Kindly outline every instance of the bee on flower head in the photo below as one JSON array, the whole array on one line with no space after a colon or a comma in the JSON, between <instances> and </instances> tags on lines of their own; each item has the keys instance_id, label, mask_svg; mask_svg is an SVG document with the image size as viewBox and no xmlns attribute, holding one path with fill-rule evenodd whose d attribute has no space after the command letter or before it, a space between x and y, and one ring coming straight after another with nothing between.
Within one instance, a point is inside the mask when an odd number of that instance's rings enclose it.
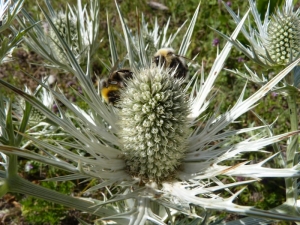
<instances>
[{"instance_id":1,"label":"bee on flower head","mask_svg":"<svg viewBox=\"0 0 300 225\"><path fill-rule=\"evenodd\" d=\"M113 67L113 72L110 74L108 78L102 80L101 83L101 95L104 101L109 104L115 105L119 99L120 97L120 89L126 87L126 80L131 79L133 74L130 70L131 69L122 69L114 70L114 68Z\"/></svg>"},{"instance_id":2,"label":"bee on flower head","mask_svg":"<svg viewBox=\"0 0 300 225\"><path fill-rule=\"evenodd\" d=\"M185 61L184 57L181 56L176 54L173 48L161 48L154 54L153 63L157 66L163 66L165 69L170 68L170 73L173 73L175 70L174 77L180 79L184 79L186 76L188 72L188 67Z\"/></svg>"}]
</instances>

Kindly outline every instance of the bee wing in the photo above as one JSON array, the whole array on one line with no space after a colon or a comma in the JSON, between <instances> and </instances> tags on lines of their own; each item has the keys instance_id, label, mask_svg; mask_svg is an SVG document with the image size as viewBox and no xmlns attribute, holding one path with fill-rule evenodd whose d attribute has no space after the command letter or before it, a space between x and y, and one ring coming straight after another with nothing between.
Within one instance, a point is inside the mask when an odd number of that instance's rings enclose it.
<instances>
[{"instance_id":1,"label":"bee wing","mask_svg":"<svg viewBox=\"0 0 300 225\"><path fill-rule=\"evenodd\" d=\"M184 79L186 76L188 72L188 67L185 61L179 57L176 57L171 61L170 68L175 69L176 69L175 78L181 79L182 78Z\"/></svg>"},{"instance_id":2,"label":"bee wing","mask_svg":"<svg viewBox=\"0 0 300 225\"><path fill-rule=\"evenodd\" d=\"M134 74L128 69L121 69L117 71L121 77L122 76L124 79L132 78L132 74Z\"/></svg>"}]
</instances>

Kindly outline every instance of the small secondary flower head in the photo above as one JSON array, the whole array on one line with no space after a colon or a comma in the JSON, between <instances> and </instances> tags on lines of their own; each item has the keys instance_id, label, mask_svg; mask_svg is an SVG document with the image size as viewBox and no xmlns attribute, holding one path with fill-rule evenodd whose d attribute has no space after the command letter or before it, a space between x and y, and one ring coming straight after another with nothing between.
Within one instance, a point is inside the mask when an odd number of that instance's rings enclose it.
<instances>
[{"instance_id":1,"label":"small secondary flower head","mask_svg":"<svg viewBox=\"0 0 300 225\"><path fill-rule=\"evenodd\" d=\"M53 18L53 22L59 32L60 36L68 43L69 41L70 45L70 48L73 52L78 54L79 49L78 42L78 35L76 25L76 20L68 17L65 13L61 12L60 12ZM50 36L54 41L53 46L52 46L54 51L55 51L58 58L61 62L67 62L67 59L64 52L62 48L63 47L56 44L60 42L59 41L53 29L51 29L50 32Z\"/></svg>"},{"instance_id":2,"label":"small secondary flower head","mask_svg":"<svg viewBox=\"0 0 300 225\"><path fill-rule=\"evenodd\" d=\"M243 25L243 29L242 31L245 37L249 42L251 47L246 47L237 40L232 40L232 44L238 49L242 51L245 55L255 62L266 67L270 67L286 65L298 58L300 50L300 24L299 26L300 19L299 17L300 9L294 11L293 0L286 0L284 7L278 9L273 15L269 15L269 8L267 11L263 21L253 0L249 0L250 8L254 19L255 27L254 29L251 25ZM234 19L236 23L240 23L242 21L237 14L234 13L231 8L224 4L227 9ZM228 40L231 39L224 35L220 34Z\"/></svg>"},{"instance_id":3,"label":"small secondary flower head","mask_svg":"<svg viewBox=\"0 0 300 225\"><path fill-rule=\"evenodd\" d=\"M299 9L294 14L292 5L287 3L284 11L282 12L278 10L276 14L273 15L268 27L268 42L267 49L273 61L277 64L286 65L291 61L298 57L300 50L300 26Z\"/></svg>"}]
</instances>

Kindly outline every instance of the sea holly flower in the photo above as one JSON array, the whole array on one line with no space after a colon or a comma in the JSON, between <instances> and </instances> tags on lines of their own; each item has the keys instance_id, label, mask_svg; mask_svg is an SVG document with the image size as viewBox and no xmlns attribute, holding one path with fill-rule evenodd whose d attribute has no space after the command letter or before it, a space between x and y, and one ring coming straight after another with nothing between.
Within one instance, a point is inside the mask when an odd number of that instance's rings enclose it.
<instances>
[{"instance_id":1,"label":"sea holly flower","mask_svg":"<svg viewBox=\"0 0 300 225\"><path fill-rule=\"evenodd\" d=\"M283 12L279 10L272 16L268 28L268 34L267 49L272 59L276 64L281 65L286 65L295 59L298 58L300 50L300 16L299 18L300 9L293 11L293 0L287 0Z\"/></svg>"},{"instance_id":2,"label":"sea holly flower","mask_svg":"<svg viewBox=\"0 0 300 225\"><path fill-rule=\"evenodd\" d=\"M73 18L69 16L71 15L67 15L61 11L61 12L57 13L52 20L54 24L57 28L61 37L67 42L70 47L71 51L73 51L75 55L78 55L80 51L79 52L78 39L78 34L76 24L76 18ZM60 48L63 48L58 44L59 42L55 33L51 28L49 32L51 39L55 42L51 43L53 44L53 52L54 50L59 61L67 63L66 62L68 61L65 55L64 56L64 51ZM83 47L85 48L88 46L84 43Z\"/></svg>"},{"instance_id":3,"label":"sea holly flower","mask_svg":"<svg viewBox=\"0 0 300 225\"><path fill-rule=\"evenodd\" d=\"M93 88L89 90L89 96L81 96L89 106L89 110L85 111L67 99L59 93L52 91L54 96L68 108L69 114L60 109L60 116L56 115L25 93L17 92L68 134L68 141L55 140L52 144L40 138L47 131L42 131L37 139L32 136L26 136L47 153L47 157L23 149L11 151L5 146L0 146L1 152L6 154L11 153L52 165L69 172L69 176L53 178L49 180L64 180L84 178L99 178L99 184L89 189L91 191L104 187L114 187L119 191L115 194L111 191L112 197L106 196L107 200L101 201L94 199L89 201L94 202L94 211L101 214L104 209L111 209L111 213L102 219L113 220L123 224L129 224L134 221L138 224L143 224L147 221L151 221L157 224L162 224L177 218L183 213L197 218L199 215L191 214L190 204L203 208L203 218L206 210L215 210L226 211L244 215L255 216L285 220L300 221L300 218L289 214L271 212L259 210L249 206L239 206L233 203L243 189L227 198L222 197L218 192L230 189L236 186L243 186L264 177L300 177L298 166L287 169L276 169L264 167L266 163L278 155L270 154L260 162L250 164L246 161L241 161L244 152L264 152L264 147L297 133L293 132L262 139L257 134L255 139L246 139L234 144L229 140L236 135L254 131L260 129L262 133L265 127L255 127L236 130L225 129L241 115L249 110L273 86L293 68L294 64L278 75L254 94L245 100L241 97L237 102L228 112L221 114L216 113L202 122L202 126L196 126L200 121L199 116L205 112L215 76L224 63L229 45L227 44L216 60L214 67L206 79L202 76L204 83L200 89L194 86L195 94L188 95L187 88L171 93L164 91L166 95L175 94L175 104L165 103L166 115L179 109L181 115L172 115L171 120L160 114L164 123L168 123L164 128L158 129L160 120L156 117L156 124L146 123L154 117L148 113L144 114L151 106L155 106L155 101L146 93L146 97L138 95L124 97L124 102L118 103L124 107L138 101L131 109L136 111L131 115L121 109L114 109L104 104ZM131 88L125 92L131 92L143 90L147 91L148 87L141 87L135 84L146 73L154 73L158 76L167 75L164 71L157 68L150 68L145 71L141 70L141 76L127 85ZM149 79L150 84L154 87L162 86L174 79ZM249 178L244 181L233 181L229 183L219 180L218 176L239 177ZM190 100L179 108L178 104L182 95L187 95ZM185 133L178 130L176 134L165 137L163 132L170 134L179 124ZM159 131L151 133L153 142L150 146L147 142L148 132L154 129ZM162 99L153 91L155 99L167 100L171 97ZM164 209L175 210L171 215ZM3 86L10 87L4 81L0 81ZM87 76L83 74L87 82L92 82ZM231 160L231 165L226 165L227 160ZM162 112L161 107L157 106L158 112ZM159 209L160 214L156 214L155 208ZM70 146L77 151L69 151ZM18 186L14 186L14 191L18 191ZM39 193L39 197L43 198L43 192ZM144 127L138 125L136 121L140 122ZM134 123L128 123L135 118ZM82 204L77 206L82 210ZM60 196L62 203L64 197Z\"/></svg>"},{"instance_id":4,"label":"sea holly flower","mask_svg":"<svg viewBox=\"0 0 300 225\"><path fill-rule=\"evenodd\" d=\"M121 109L118 114L120 119L119 123L120 129L118 135L121 139L123 152L126 164L131 175L140 177L146 183L150 180L158 181L172 176L183 158L187 148L188 126L188 121L189 105L185 95L180 85L182 81L175 78L166 71L161 68L151 68L149 69L144 69L136 73L133 79L128 82L128 86L121 95L121 99L119 106Z\"/></svg>"},{"instance_id":5,"label":"sea holly flower","mask_svg":"<svg viewBox=\"0 0 300 225\"><path fill-rule=\"evenodd\" d=\"M82 6L81 0L77 0L77 7L67 5L67 10L58 12L55 11L49 1L45 1L49 11L51 19L51 21L41 23L37 22L24 10L22 12L23 17L19 16L19 22L23 28L27 27L27 23L24 23L24 17L33 28L24 39L27 44L35 51L47 60L49 61L52 67L63 68L67 69L65 65L68 60L62 45L61 44L59 38L62 38L68 45L78 63L80 63L84 60L91 57L97 48L99 41L98 42L99 28L99 15L100 7L98 1L91 1L89 10L86 5ZM55 31L52 26L56 27Z\"/></svg>"},{"instance_id":6,"label":"sea holly flower","mask_svg":"<svg viewBox=\"0 0 300 225\"><path fill-rule=\"evenodd\" d=\"M300 177L299 165L289 168L271 168L263 166L278 155L266 151L264 147L282 140L298 133L298 131L267 137L265 131L267 127L252 127L234 130L228 128L242 115L247 112L277 84L299 63L300 58L280 72L249 97L244 99L245 87L234 105L225 112L220 112L217 106L214 112L207 111L215 95L213 86L224 65L232 47L232 43L227 43L215 60L208 75L201 69L199 81L196 73L186 87L182 85L182 81L174 79L173 75L159 67L152 67L144 44L143 35L136 36L140 45L133 45L131 34L119 9L117 7L122 24L126 49L130 68L133 72L133 78L127 80L127 87L123 89L117 107L105 104L102 100L91 78L90 70L83 71L72 52L47 14L45 16L49 22L65 52L69 61L63 68L75 75L82 87L82 94L76 93L86 104L84 109L69 100L60 92L53 90L45 84L40 84L66 107L58 109L58 116L36 99L1 80L0 83L21 96L41 112L53 123L58 125L67 135L67 139L50 141L28 135L24 135L43 150L43 155L23 149L0 146L2 154L14 154L51 165L69 172L69 176L57 177L50 180L61 181L75 179L98 179L98 184L92 187L88 191L106 188L108 194L101 199L88 199L90 204L86 211L91 212L91 203L95 214L102 216L101 220L109 220L119 224L168 224L174 221L186 225L189 217L194 217L196 222L210 223L214 218L209 216L211 210L282 220L300 221L296 207L293 212L282 209L270 211L258 210L253 207L237 205L234 201L244 189L237 191L233 190L234 187L246 185L264 177ZM198 11L197 10L179 48L184 54L188 48ZM260 161L251 163L243 158L245 154L254 152L266 153ZM246 14L229 39L235 40L247 16ZM113 61L119 58L115 45L111 42L110 47ZM8 192L12 187L15 192L22 189L21 185L8 186ZM77 202L73 207L83 210L83 203ZM241 140L233 143L232 139L241 134ZM255 132L256 136L245 137L250 132ZM132 51L132 45L139 48L137 52ZM37 190L39 197L43 198L43 192ZM108 36L113 40L111 29ZM241 176L246 179L239 182ZM52 200L48 194L46 199ZM41 131L41 138L45 131ZM221 177L229 178L221 180ZM64 197L60 196L62 202Z\"/></svg>"},{"instance_id":7,"label":"sea holly flower","mask_svg":"<svg viewBox=\"0 0 300 225\"><path fill-rule=\"evenodd\" d=\"M92 1L90 5L90 10L88 10L86 6L82 7L82 2L79 0L77 2L77 7L71 7L69 4L67 10L56 13L48 1L47 4L52 20L58 31L60 35L66 42L70 47L71 50L78 60L80 62L85 59L88 55L92 55L97 47L97 38L99 26L98 19L98 13L99 8L97 3ZM57 51L57 58L63 61L67 61L61 46L53 29L50 28L49 32L50 36L54 42L53 45L54 51Z\"/></svg>"},{"instance_id":8,"label":"sea holly flower","mask_svg":"<svg viewBox=\"0 0 300 225\"><path fill-rule=\"evenodd\" d=\"M256 6L256 4L253 0L249 0L250 7L256 28L252 26L250 22L242 28L242 32L249 43L249 47L245 46L237 40L233 40L217 31L218 33L232 43L236 48L244 53L248 58L261 65L267 67L282 66L287 65L294 60L299 57L299 51L300 29L299 24L300 20L299 16L300 10L298 9L294 12L293 0L286 0L284 7L281 9L279 8L273 15L269 15L269 6L264 16L264 20L262 21ZM236 15L226 3L224 5L236 23L239 23L241 19L237 13Z\"/></svg>"}]
</instances>

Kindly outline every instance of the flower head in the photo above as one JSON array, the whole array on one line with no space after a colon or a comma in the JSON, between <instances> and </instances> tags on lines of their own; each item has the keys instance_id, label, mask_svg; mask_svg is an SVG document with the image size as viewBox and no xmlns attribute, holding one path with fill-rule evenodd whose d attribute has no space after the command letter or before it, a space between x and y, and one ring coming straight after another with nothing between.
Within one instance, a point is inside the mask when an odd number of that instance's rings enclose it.
<instances>
[{"instance_id":1,"label":"flower head","mask_svg":"<svg viewBox=\"0 0 300 225\"><path fill-rule=\"evenodd\" d=\"M286 65L295 59L299 56L300 48L300 19L299 14L300 10L299 9L295 12L293 12L292 1L287 1L285 10L282 13L279 9L276 14L272 15L271 20L268 26L268 37L267 41L268 43L266 47L269 54L272 60L277 64Z\"/></svg>"},{"instance_id":2,"label":"flower head","mask_svg":"<svg viewBox=\"0 0 300 225\"><path fill-rule=\"evenodd\" d=\"M127 87L121 95L119 105L121 109L119 113L120 136L123 150L124 151L126 164L130 173L134 176L138 176L145 180L156 180L170 179L175 170L180 164L187 146L188 124L187 118L189 111L188 101L186 101L186 96L181 87L182 81L170 76L168 72L160 68L156 68L144 69L136 73L133 79L127 82Z\"/></svg>"},{"instance_id":3,"label":"flower head","mask_svg":"<svg viewBox=\"0 0 300 225\"><path fill-rule=\"evenodd\" d=\"M54 24L59 32L59 35L69 44L70 48L74 53L76 55L78 55L80 50L78 44L79 39L78 41L79 36L77 31L76 18L71 18L63 12L59 12L52 20ZM68 61L64 52L63 48L59 45L58 46L59 41L57 36L53 29L50 29L50 36L53 41L52 44L53 49L56 53L55 55L57 56L58 60L65 63Z\"/></svg>"},{"instance_id":4,"label":"flower head","mask_svg":"<svg viewBox=\"0 0 300 225\"><path fill-rule=\"evenodd\" d=\"M226 3L230 8L232 6L232 2L231 1L227 1Z\"/></svg>"},{"instance_id":5,"label":"flower head","mask_svg":"<svg viewBox=\"0 0 300 225\"><path fill-rule=\"evenodd\" d=\"M37 23L29 14L25 14L27 19L33 27L28 33L28 37L25 38L25 42L34 50L39 54L50 62L52 67L53 66L67 70L69 69L65 67L70 66L66 49L62 44L63 41L68 45L68 49L72 52L72 60L75 60L80 63L89 56L90 58L97 48L99 43L98 39L99 29L99 13L100 9L99 2L94 0L90 2L90 9L88 9L86 5L82 6L81 0L77 0L77 7L67 5L67 10L58 12L55 11L49 1L45 1L50 13L45 16L47 20L46 26L42 26L41 23ZM28 26L24 23L21 23L24 29Z\"/></svg>"},{"instance_id":6,"label":"flower head","mask_svg":"<svg viewBox=\"0 0 300 225\"><path fill-rule=\"evenodd\" d=\"M220 40L217 38L215 38L212 43L213 46L218 46L220 44Z\"/></svg>"},{"instance_id":7,"label":"flower head","mask_svg":"<svg viewBox=\"0 0 300 225\"><path fill-rule=\"evenodd\" d=\"M277 9L276 13L270 16L269 13L269 6L266 12L264 20L262 21L257 8L253 0L249 0L251 11L256 27L254 29L249 22L248 26L244 25L242 32L243 34L250 44L250 48L245 46L237 40L229 40L229 38L222 34L221 35L231 42L238 49L255 62L263 66L268 67L287 65L299 56L300 44L300 28L299 24L300 20L299 15L300 9L293 11L293 0L287 0L283 8L281 9ZM227 9L237 24L241 21L238 15L233 12L231 8L224 4Z\"/></svg>"}]
</instances>

